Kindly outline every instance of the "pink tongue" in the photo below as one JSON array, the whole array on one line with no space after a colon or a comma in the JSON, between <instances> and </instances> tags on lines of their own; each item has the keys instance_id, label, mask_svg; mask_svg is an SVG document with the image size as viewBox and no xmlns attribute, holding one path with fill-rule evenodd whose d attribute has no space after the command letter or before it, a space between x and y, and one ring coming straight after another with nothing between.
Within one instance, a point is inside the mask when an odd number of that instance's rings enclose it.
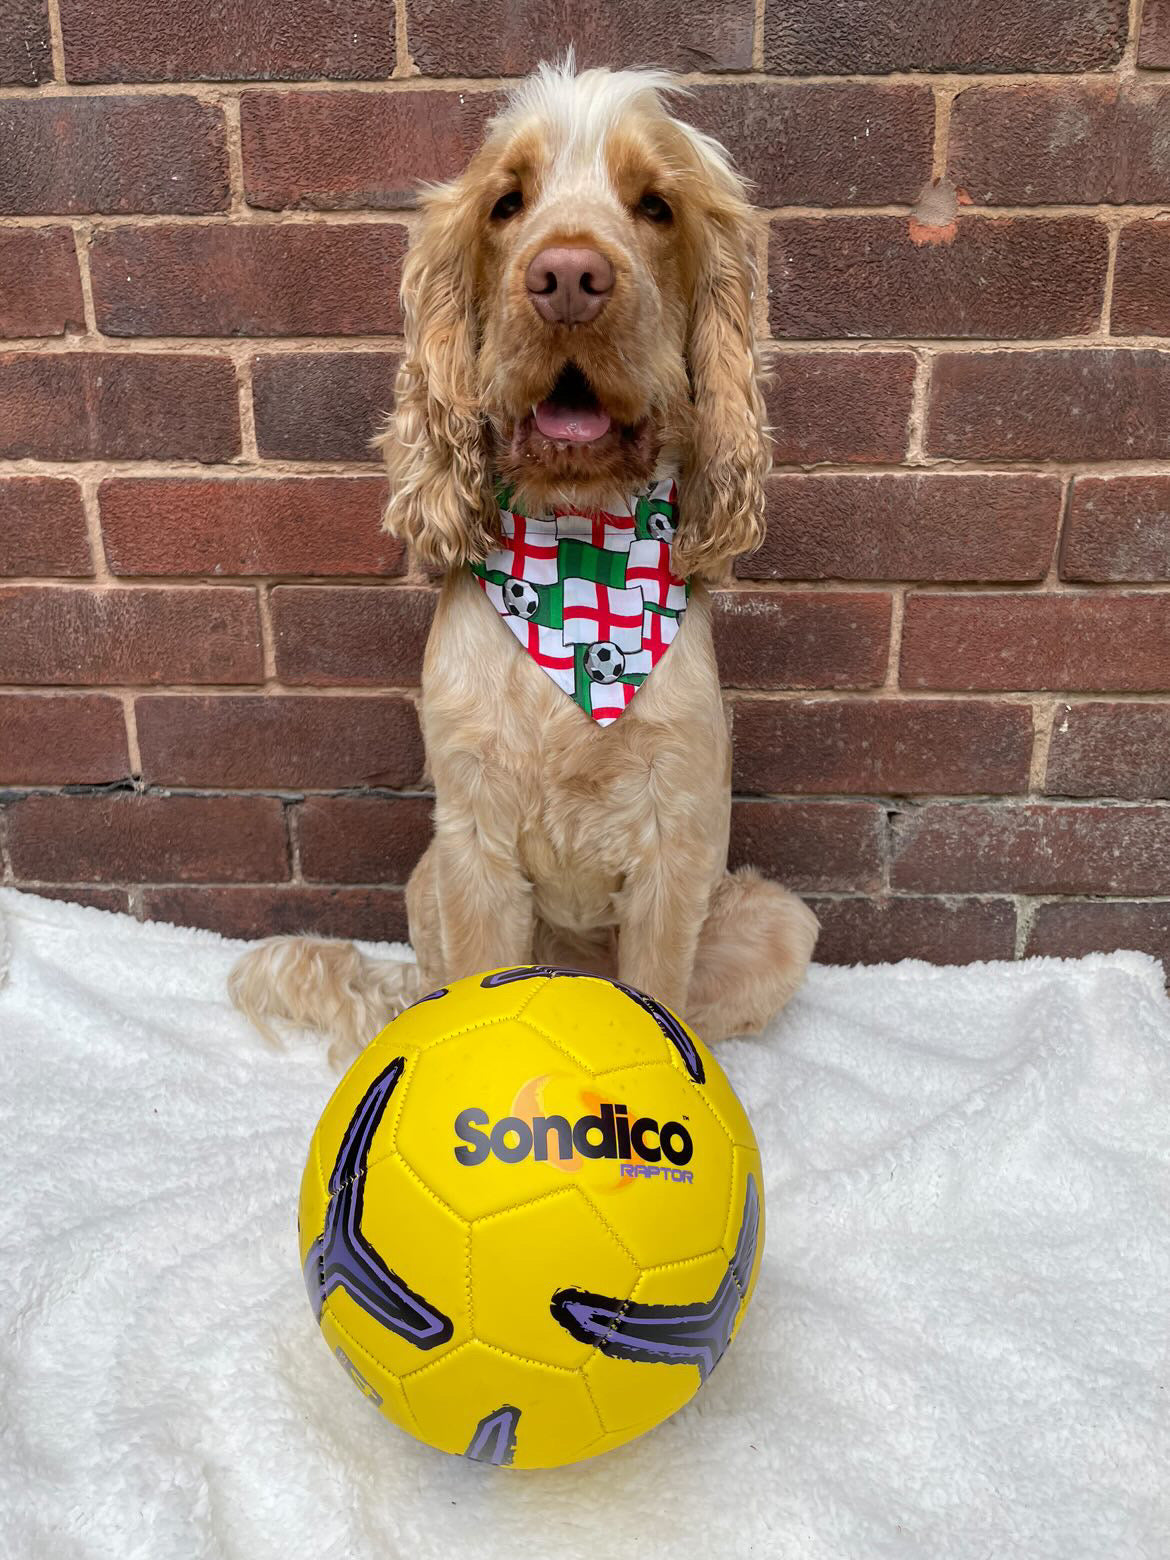
<instances>
[{"instance_id":1,"label":"pink tongue","mask_svg":"<svg viewBox=\"0 0 1170 1560\"><path fill-rule=\"evenodd\" d=\"M534 420L541 434L552 440L586 443L593 442L602 437L611 427L611 417L599 407L587 409L563 406L547 398L534 407Z\"/></svg>"}]
</instances>

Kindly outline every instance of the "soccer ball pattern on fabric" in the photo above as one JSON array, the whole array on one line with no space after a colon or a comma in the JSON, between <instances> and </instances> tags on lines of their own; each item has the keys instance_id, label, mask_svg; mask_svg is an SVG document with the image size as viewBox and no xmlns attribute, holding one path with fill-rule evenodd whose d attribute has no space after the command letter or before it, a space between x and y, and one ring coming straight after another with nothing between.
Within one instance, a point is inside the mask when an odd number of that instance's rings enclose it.
<instances>
[{"instance_id":1,"label":"soccer ball pattern on fabric","mask_svg":"<svg viewBox=\"0 0 1170 1560\"><path fill-rule=\"evenodd\" d=\"M688 586L671 571L671 546L675 530L676 494L674 481L663 480L617 509L582 514L556 508L549 515L528 516L519 511L507 489L499 495L502 546L471 568L497 613L540 667L597 723L608 726L621 715L674 639L687 606Z\"/></svg>"},{"instance_id":2,"label":"soccer ball pattern on fabric","mask_svg":"<svg viewBox=\"0 0 1170 1560\"><path fill-rule=\"evenodd\" d=\"M526 966L469 978L424 998L382 1030L342 1079L314 1134L302 1182L298 1226L305 1285L328 1346L356 1385L392 1421L432 1447L497 1465L549 1467L596 1455L640 1435L685 1404L710 1374L739 1328L755 1283L764 1240L759 1153L747 1116L711 1053L669 1009L622 983L546 966Z\"/></svg>"}]
</instances>

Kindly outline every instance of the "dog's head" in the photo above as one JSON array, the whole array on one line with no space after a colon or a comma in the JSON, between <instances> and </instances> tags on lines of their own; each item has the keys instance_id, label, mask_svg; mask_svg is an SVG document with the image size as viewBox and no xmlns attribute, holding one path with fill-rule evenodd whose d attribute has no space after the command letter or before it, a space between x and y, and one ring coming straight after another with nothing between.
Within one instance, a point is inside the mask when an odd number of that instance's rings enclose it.
<instances>
[{"instance_id":1,"label":"dog's head","mask_svg":"<svg viewBox=\"0 0 1170 1560\"><path fill-rule=\"evenodd\" d=\"M424 561L447 568L485 555L496 529L495 480L507 480L528 503L591 506L638 489L659 473L677 471L682 489L674 565L681 573L720 577L733 557L758 545L762 535L762 480L768 463L752 316L755 224L741 183L717 143L668 114L659 95L671 79L649 72L572 71L571 65L542 68L516 91L463 176L428 192L403 276L406 352L398 377L396 409L383 441L392 479L386 526L411 541Z\"/></svg>"}]
</instances>

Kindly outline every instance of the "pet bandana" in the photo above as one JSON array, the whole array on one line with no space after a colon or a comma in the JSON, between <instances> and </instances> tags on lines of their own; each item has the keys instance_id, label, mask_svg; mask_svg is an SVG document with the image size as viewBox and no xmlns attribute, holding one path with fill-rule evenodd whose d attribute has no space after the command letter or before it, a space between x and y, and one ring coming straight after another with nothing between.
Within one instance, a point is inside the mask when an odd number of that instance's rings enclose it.
<instances>
[{"instance_id":1,"label":"pet bandana","mask_svg":"<svg viewBox=\"0 0 1170 1560\"><path fill-rule=\"evenodd\" d=\"M609 725L620 716L673 641L687 606L689 585L671 572L671 543L675 530L676 488L669 478L611 510L582 513L557 508L547 515L527 516L513 508L510 489L500 492L502 547L470 567L501 618L542 670L598 724Z\"/></svg>"}]
</instances>

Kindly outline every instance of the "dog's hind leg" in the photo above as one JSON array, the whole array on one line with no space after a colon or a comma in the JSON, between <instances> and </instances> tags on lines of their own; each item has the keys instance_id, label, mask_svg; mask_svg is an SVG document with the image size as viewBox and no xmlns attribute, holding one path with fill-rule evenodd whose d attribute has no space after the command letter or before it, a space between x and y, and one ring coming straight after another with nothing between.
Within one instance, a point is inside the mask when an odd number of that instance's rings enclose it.
<instances>
[{"instance_id":1,"label":"dog's hind leg","mask_svg":"<svg viewBox=\"0 0 1170 1560\"><path fill-rule=\"evenodd\" d=\"M716 887L700 934L683 1017L708 1045L732 1034L756 1034L780 1011L801 985L820 929L815 916L794 894L761 876L754 868L746 867L727 873Z\"/></svg>"}]
</instances>

